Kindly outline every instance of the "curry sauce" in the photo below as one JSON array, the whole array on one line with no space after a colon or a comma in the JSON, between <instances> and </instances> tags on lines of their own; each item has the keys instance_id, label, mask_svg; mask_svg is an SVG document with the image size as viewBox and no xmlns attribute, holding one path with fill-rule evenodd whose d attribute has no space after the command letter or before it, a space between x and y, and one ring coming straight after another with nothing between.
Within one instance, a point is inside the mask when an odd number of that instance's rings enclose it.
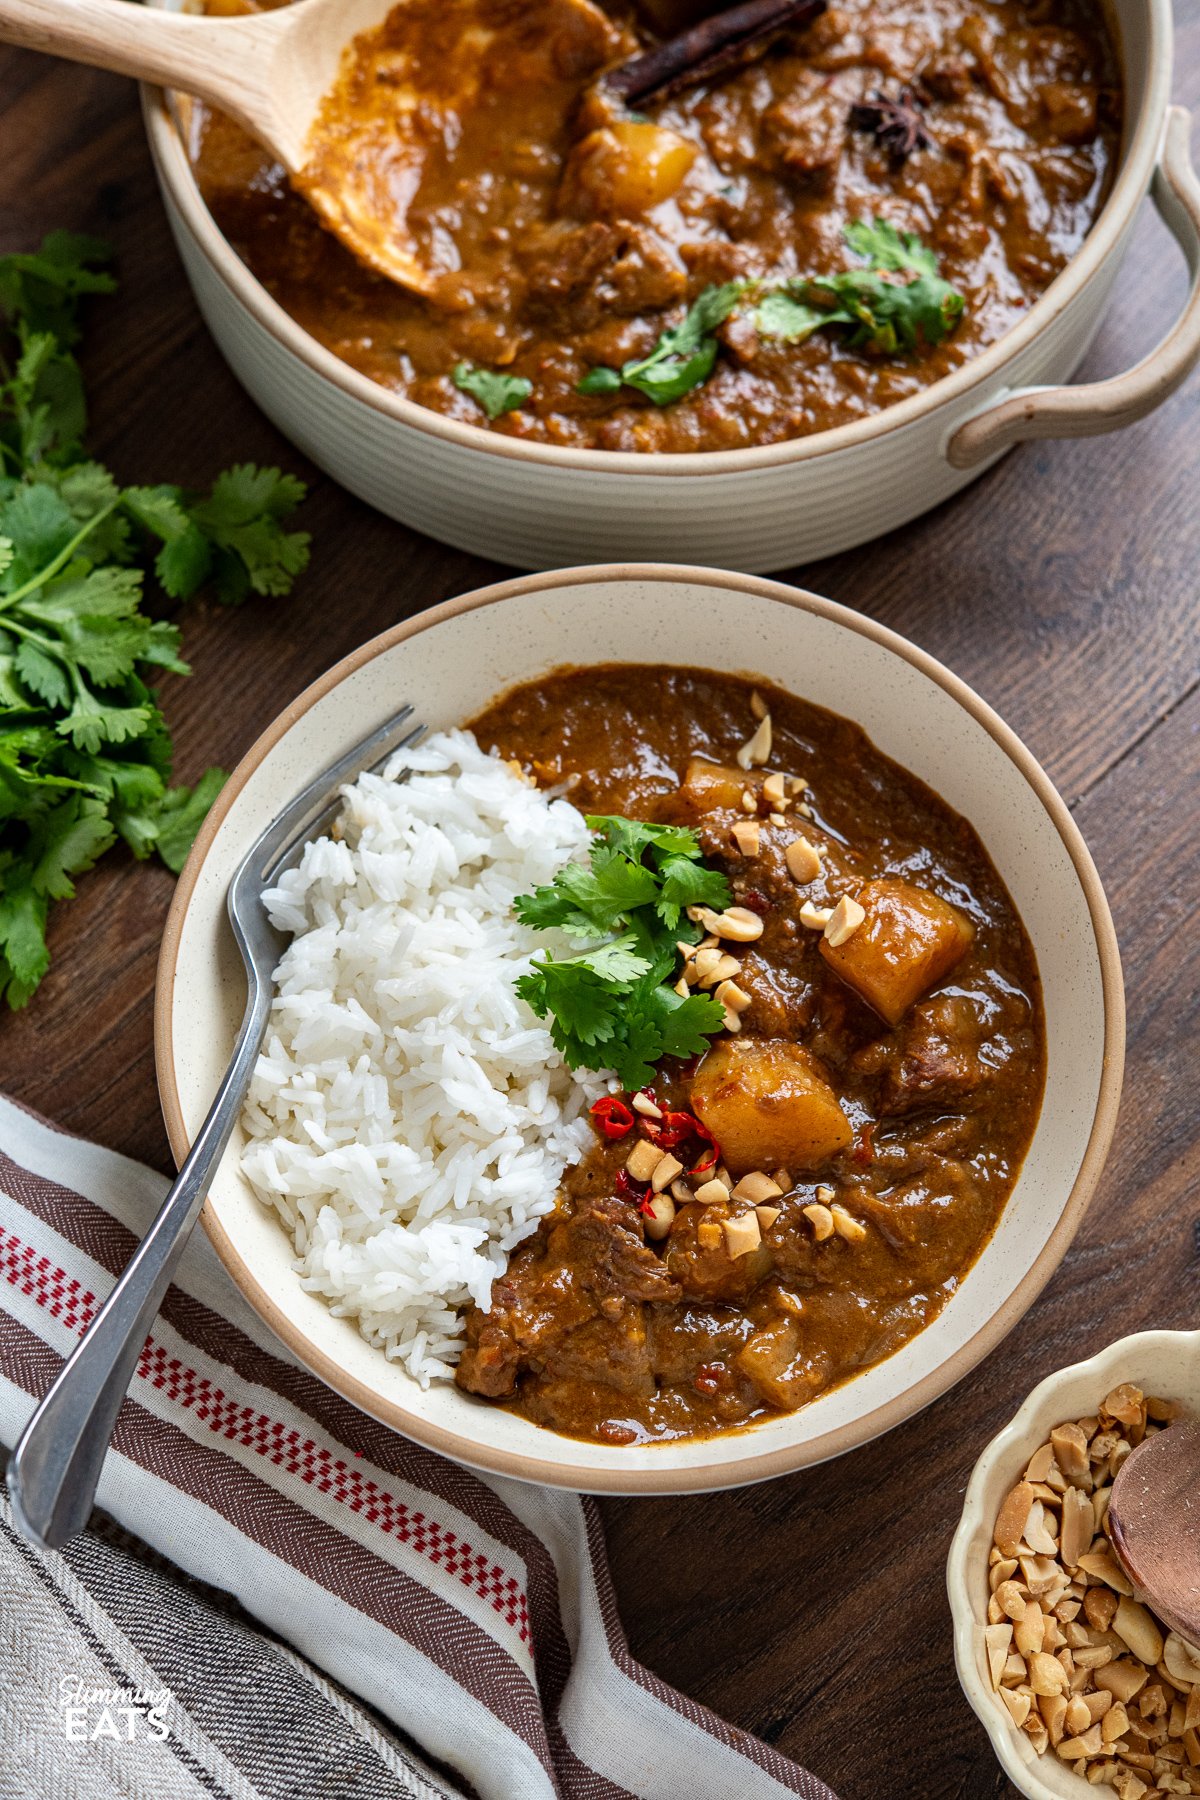
<instances>
[{"instance_id":1,"label":"curry sauce","mask_svg":"<svg viewBox=\"0 0 1200 1800\"><path fill-rule=\"evenodd\" d=\"M471 723L481 743L519 761L542 786L563 786L580 810L692 826L708 862L726 872L737 907L763 921L760 936L735 948L745 1009L699 1060L661 1064L649 1102L660 1114L706 1120L716 1141L710 1170L732 1185L758 1166L779 1190L761 1210L693 1181L661 1232L651 1224L647 1184L630 1181L631 1149L657 1126L645 1112L622 1138L604 1137L566 1177L556 1210L512 1256L487 1311L470 1314L458 1382L558 1431L614 1444L715 1432L793 1409L899 1348L938 1315L986 1244L1017 1177L1038 1119L1045 1076L1045 1035L1036 957L1009 895L971 825L876 748L855 724L759 681L771 718L770 770L789 780L781 803L763 768L741 769L736 757L755 725L749 680L669 667L610 666L560 672L505 695ZM878 942L896 902L920 912L918 954L893 956L880 986ZM845 896L857 895L864 922L839 945L819 925ZM788 849L801 837L817 855L818 873L802 867ZM753 1246L744 1251L733 1233L754 1213Z\"/></svg>"},{"instance_id":2,"label":"curry sauce","mask_svg":"<svg viewBox=\"0 0 1200 1800\"><path fill-rule=\"evenodd\" d=\"M220 228L265 287L310 334L359 372L430 410L516 438L618 451L700 452L774 443L865 418L957 369L1016 323L1080 247L1109 189L1121 128L1120 75L1097 0L840 0L747 67L692 85L610 129L592 129L596 76L650 38L638 15L552 0L407 0L355 53L332 100L316 176L337 177L339 156L385 204L402 199L416 257L437 276L433 293L419 296L365 270L321 225L270 157L229 121L196 106L189 143L200 187ZM765 333L745 308L720 323L718 357L706 378L667 405L619 383L612 393L579 392L590 371L643 359L707 288L731 282L831 276L857 265L844 233L852 221L880 219L918 237L965 305L950 335L885 354L835 327L793 343ZM453 375L463 364L504 375L525 396L493 420ZM909 109L916 147L868 120L879 107ZM242 0L212 0L214 10L242 10Z\"/></svg>"}]
</instances>

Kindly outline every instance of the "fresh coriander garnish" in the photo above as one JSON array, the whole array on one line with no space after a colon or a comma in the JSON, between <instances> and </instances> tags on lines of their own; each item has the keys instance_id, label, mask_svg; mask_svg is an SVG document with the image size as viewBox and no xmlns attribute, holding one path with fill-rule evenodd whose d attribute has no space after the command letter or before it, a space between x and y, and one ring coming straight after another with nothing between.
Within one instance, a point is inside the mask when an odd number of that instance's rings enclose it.
<instances>
[{"instance_id":1,"label":"fresh coriander garnish","mask_svg":"<svg viewBox=\"0 0 1200 1800\"><path fill-rule=\"evenodd\" d=\"M514 901L518 918L536 929L557 929L588 946L570 958L541 957L515 987L539 1017L550 1019L551 1037L570 1067L613 1068L627 1090L635 1091L651 1079L655 1066L665 1056L687 1057L704 1049L708 1037L723 1028L724 1010L713 998L695 993L684 999L667 982L677 960L677 941L696 943L702 933L686 916L686 907L699 904L722 910L732 898L725 876L703 864L696 834L687 828L648 824L615 816L589 816L586 823L596 834L588 865L568 864L552 882Z\"/></svg>"},{"instance_id":2,"label":"fresh coriander garnish","mask_svg":"<svg viewBox=\"0 0 1200 1800\"><path fill-rule=\"evenodd\" d=\"M153 852L177 872L225 774L213 768L191 789L171 786L171 738L149 682L158 670L186 674L176 625L143 613L143 564L151 561L166 595L182 600L207 581L218 599L235 604L250 593L283 594L308 560L308 538L281 525L305 494L301 483L276 471L240 466L220 475L207 496L168 486L121 489L107 469L85 457L86 396L73 348L79 337L77 309L83 295L113 292L105 244L54 232L36 253L0 257L0 992L13 1008L25 1004L50 965L44 930L51 905L74 894L73 881L120 838L141 859Z\"/></svg>"},{"instance_id":3,"label":"fresh coriander garnish","mask_svg":"<svg viewBox=\"0 0 1200 1800\"><path fill-rule=\"evenodd\" d=\"M791 343L801 342L814 331L836 325L850 325L849 345L870 348L885 354L939 343L956 325L964 310L964 297L938 274L937 256L913 233L900 233L889 221L853 221L843 231L849 245L869 266L828 276L796 278L763 296L754 314L759 331Z\"/></svg>"},{"instance_id":4,"label":"fresh coriander garnish","mask_svg":"<svg viewBox=\"0 0 1200 1800\"><path fill-rule=\"evenodd\" d=\"M532 392L532 384L528 379L472 366L463 361L454 367L453 380L459 389L470 394L483 408L489 419L493 421L508 412L519 408Z\"/></svg>"},{"instance_id":5,"label":"fresh coriander garnish","mask_svg":"<svg viewBox=\"0 0 1200 1800\"><path fill-rule=\"evenodd\" d=\"M659 405L670 404L705 381L712 372L718 352L717 327L744 303L761 334L791 344L801 343L816 331L836 326L850 326L849 345L888 354L938 343L955 327L964 309L964 297L939 276L937 258L914 233L902 234L886 220L854 220L843 229L846 242L869 266L826 276L798 276L774 286L748 278L705 289L679 325L664 331L648 358L626 362L621 369L595 367L577 384L578 393L605 396L631 385Z\"/></svg>"},{"instance_id":6,"label":"fresh coriander garnish","mask_svg":"<svg viewBox=\"0 0 1200 1800\"><path fill-rule=\"evenodd\" d=\"M612 393L624 385L634 387L660 406L670 404L706 380L714 367L718 346L715 330L735 309L743 295L745 283L731 282L704 290L679 324L664 331L647 357L627 361L619 371L602 367L591 370L578 385L579 392L591 394Z\"/></svg>"}]
</instances>

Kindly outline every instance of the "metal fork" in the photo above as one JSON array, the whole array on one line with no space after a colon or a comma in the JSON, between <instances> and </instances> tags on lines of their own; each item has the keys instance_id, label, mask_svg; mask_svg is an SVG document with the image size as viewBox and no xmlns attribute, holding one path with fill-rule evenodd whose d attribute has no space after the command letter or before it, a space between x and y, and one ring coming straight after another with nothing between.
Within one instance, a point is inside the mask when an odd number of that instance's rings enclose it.
<instances>
[{"instance_id":1,"label":"metal fork","mask_svg":"<svg viewBox=\"0 0 1200 1800\"><path fill-rule=\"evenodd\" d=\"M103 1462L123 1398L182 1251L202 1207L209 1180L226 1147L242 1105L269 1018L273 974L287 939L271 925L262 903L262 892L298 861L306 843L329 828L341 807L337 789L419 740L426 727L409 724L414 709L406 704L386 723L323 772L267 828L244 857L227 889L228 914L249 978L247 1005L229 1066L186 1160L135 1254L25 1428L7 1467L13 1515L25 1538L54 1549L82 1530L90 1515Z\"/></svg>"}]
</instances>

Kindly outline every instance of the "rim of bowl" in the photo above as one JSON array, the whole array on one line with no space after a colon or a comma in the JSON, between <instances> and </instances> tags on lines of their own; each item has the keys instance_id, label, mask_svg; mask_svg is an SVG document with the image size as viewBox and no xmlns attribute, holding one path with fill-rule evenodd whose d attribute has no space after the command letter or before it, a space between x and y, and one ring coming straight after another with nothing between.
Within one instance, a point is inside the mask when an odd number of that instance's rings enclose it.
<instances>
[{"instance_id":1,"label":"rim of bowl","mask_svg":"<svg viewBox=\"0 0 1200 1800\"><path fill-rule=\"evenodd\" d=\"M863 419L781 443L730 450L687 453L623 452L555 445L509 437L429 410L354 370L299 325L259 282L219 229L200 192L164 88L142 84L143 113L153 160L187 227L215 273L256 320L285 349L352 398L396 422L464 449L550 467L585 469L596 474L703 478L810 460L901 429L988 382L1064 311L1115 249L1148 189L1161 143L1172 78L1173 19L1169 0L1145 0L1148 77L1133 132L1127 122L1114 187L1078 251L1020 321L965 364L913 395ZM1112 0L1104 2L1119 52L1122 34L1114 22Z\"/></svg>"},{"instance_id":2,"label":"rim of bowl","mask_svg":"<svg viewBox=\"0 0 1200 1800\"><path fill-rule=\"evenodd\" d=\"M1091 1356L1053 1370L1031 1390L1013 1416L982 1449L974 1465L964 1497L962 1513L947 1558L946 1584L952 1619L955 1660L960 1687L988 1735L997 1758L1012 1781L1032 1800L1059 1800L1059 1795L1040 1779L1037 1762L1028 1763L1016 1753L1020 1735L994 1693L980 1678L975 1665L975 1630L982 1627L970 1592L973 1540L983 1519L984 1490L998 1461L1023 1440L1032 1444L1035 1416L1056 1387L1077 1378L1095 1379L1098 1387L1108 1378L1103 1371L1113 1364L1136 1363L1143 1346L1161 1347L1164 1339L1185 1341L1200 1349L1200 1329L1152 1329L1126 1335L1102 1347Z\"/></svg>"},{"instance_id":3,"label":"rim of bowl","mask_svg":"<svg viewBox=\"0 0 1200 1800\"><path fill-rule=\"evenodd\" d=\"M206 1202L201 1217L222 1263L262 1318L300 1360L343 1396L395 1430L461 1462L540 1484L615 1493L683 1492L744 1485L829 1459L869 1441L921 1410L965 1375L1004 1338L1032 1304L1063 1258L1091 1201L1114 1133L1124 1065L1125 1009L1119 950L1111 913L1092 857L1065 803L1033 754L985 701L948 668L898 634L836 602L765 578L688 565L634 563L583 566L523 576L468 592L384 631L342 659L286 706L239 761L204 823L182 872L165 926L157 973L154 1016L156 1070L168 1141L178 1164L190 1148L175 1070L172 999L184 920L203 864L234 800L268 752L311 707L361 667L397 645L448 620L537 591L607 582L682 582L762 597L833 622L889 650L938 685L987 731L1018 769L1057 829L1085 894L1100 965L1104 1018L1104 1054L1099 1089L1085 1153L1055 1226L1035 1262L992 1315L942 1364L873 1411L801 1444L782 1446L724 1469L698 1465L678 1470L655 1464L653 1446L645 1463L625 1469L588 1470L582 1484L567 1460L555 1462L524 1452L481 1446L473 1439L413 1414L347 1373L299 1330L260 1282ZM560 1456L572 1440L552 1432Z\"/></svg>"}]
</instances>

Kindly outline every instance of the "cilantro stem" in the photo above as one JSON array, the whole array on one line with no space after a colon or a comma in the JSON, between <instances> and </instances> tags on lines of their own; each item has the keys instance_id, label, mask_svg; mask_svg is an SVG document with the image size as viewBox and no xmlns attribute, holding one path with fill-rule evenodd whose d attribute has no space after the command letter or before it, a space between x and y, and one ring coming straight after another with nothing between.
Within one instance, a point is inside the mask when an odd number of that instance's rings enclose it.
<instances>
[{"instance_id":1,"label":"cilantro stem","mask_svg":"<svg viewBox=\"0 0 1200 1800\"><path fill-rule=\"evenodd\" d=\"M95 528L107 518L119 503L115 498L93 516L40 572L26 581L22 586L0 599L0 614L7 613L24 599L45 585L69 563L80 546Z\"/></svg>"}]
</instances>

